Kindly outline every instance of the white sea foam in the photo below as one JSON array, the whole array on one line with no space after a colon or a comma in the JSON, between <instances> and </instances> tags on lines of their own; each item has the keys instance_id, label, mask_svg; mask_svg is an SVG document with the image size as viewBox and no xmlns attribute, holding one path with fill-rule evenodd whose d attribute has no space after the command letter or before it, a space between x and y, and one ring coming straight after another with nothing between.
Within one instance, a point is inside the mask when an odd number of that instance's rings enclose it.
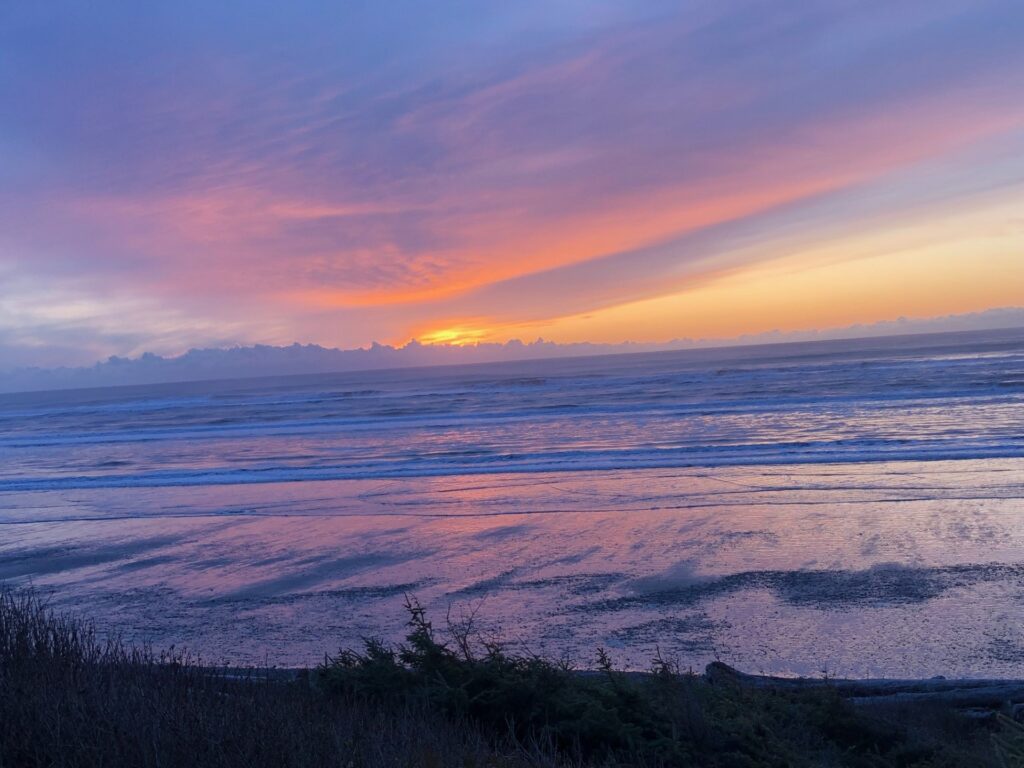
<instances>
[{"instance_id":1,"label":"white sea foam","mask_svg":"<svg viewBox=\"0 0 1024 768\"><path fill-rule=\"evenodd\" d=\"M745 465L1021 457L1024 453L1024 333L1001 332L993 343L985 335L951 336L949 344L891 348L885 339L852 355L820 345L707 353L677 353L423 370L193 384L187 396L166 386L0 396L0 491L257 483L358 478Z\"/></svg>"}]
</instances>

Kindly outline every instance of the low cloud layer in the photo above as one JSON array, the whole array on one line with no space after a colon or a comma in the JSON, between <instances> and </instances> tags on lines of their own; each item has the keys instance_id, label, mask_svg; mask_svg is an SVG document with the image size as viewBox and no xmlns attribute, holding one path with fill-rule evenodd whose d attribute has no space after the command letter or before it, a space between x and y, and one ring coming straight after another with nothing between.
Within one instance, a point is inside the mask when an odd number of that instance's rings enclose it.
<instances>
[{"instance_id":1,"label":"low cloud layer","mask_svg":"<svg viewBox=\"0 0 1024 768\"><path fill-rule=\"evenodd\" d=\"M823 331L787 332L776 331L727 339L679 339L660 344L629 342L617 344L582 343L560 344L539 339L533 342L484 343L465 345L425 345L415 341L401 347L374 344L370 347L346 350L310 345L268 346L193 349L180 356L168 357L147 353L135 358L114 357L91 366L50 368L24 367L0 370L0 392L145 384L231 378L324 373L438 365L463 364L705 348L723 346L870 338L886 336L1005 329L1018 329L1024 334L1024 308L1007 308L972 314L925 319L902 319Z\"/></svg>"}]
</instances>

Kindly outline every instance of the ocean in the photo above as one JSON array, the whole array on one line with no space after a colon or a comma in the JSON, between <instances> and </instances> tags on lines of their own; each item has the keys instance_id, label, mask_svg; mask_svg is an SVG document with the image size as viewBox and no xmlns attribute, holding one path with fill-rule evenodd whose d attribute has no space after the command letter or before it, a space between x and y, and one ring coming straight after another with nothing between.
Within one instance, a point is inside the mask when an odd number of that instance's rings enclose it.
<instances>
[{"instance_id":1,"label":"ocean","mask_svg":"<svg viewBox=\"0 0 1024 768\"><path fill-rule=\"evenodd\" d=\"M481 632L519 648L591 664L599 646L624 668L644 668L656 653L697 669L716 658L750 672L809 675L1024 677L1024 329L447 367L0 395L0 579L46 592L55 607L84 614L129 640L190 648L212 663L296 666L313 663L368 636L402 638L405 595L415 596L442 625L446 615L472 615Z\"/></svg>"}]
</instances>

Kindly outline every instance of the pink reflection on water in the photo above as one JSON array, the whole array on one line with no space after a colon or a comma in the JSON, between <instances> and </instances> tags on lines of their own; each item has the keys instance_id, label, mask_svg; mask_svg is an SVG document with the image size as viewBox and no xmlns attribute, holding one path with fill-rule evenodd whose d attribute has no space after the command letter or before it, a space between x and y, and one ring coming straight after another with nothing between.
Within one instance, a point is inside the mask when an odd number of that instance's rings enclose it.
<instances>
[{"instance_id":1,"label":"pink reflection on water","mask_svg":"<svg viewBox=\"0 0 1024 768\"><path fill-rule=\"evenodd\" d=\"M980 461L559 473L130 489L105 489L3 494L1 508L0 576L54 589L59 604L88 610L105 626L123 628L134 638L190 645L212 660L306 664L365 635L401 636L403 593L414 593L437 615L451 605L476 605L486 630L539 652L572 655L585 662L599 644L610 647L623 663L644 667L657 646L698 668L717 655L744 668L774 672L909 675L946 674L1019 675L1024 652L1021 553L1024 543L1021 460Z\"/></svg>"}]
</instances>

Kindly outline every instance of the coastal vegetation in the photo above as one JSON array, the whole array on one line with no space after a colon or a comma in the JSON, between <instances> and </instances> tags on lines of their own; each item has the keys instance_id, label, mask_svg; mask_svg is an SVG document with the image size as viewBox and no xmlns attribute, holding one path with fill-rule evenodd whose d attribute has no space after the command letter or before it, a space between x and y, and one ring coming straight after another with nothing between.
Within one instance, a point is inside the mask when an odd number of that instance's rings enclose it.
<instances>
[{"instance_id":1,"label":"coastal vegetation","mask_svg":"<svg viewBox=\"0 0 1024 768\"><path fill-rule=\"evenodd\" d=\"M311 670L242 670L210 667L176 649L160 652L101 636L87 620L55 614L36 594L0 590L0 767L185 766L344 766L348 768L464 766L845 766L870 768L923 766L1008 766L1024 764L1024 729L1001 713L967 716L941 703L853 704L830 685L799 688L745 685L743 679L694 674L658 657L648 673L620 672L602 650L588 670L538 657L512 653L474 631L472 620L448 621L437 630L415 599L408 599L409 630L406 642L396 647L369 639L361 650L345 650Z\"/></svg>"}]
</instances>

